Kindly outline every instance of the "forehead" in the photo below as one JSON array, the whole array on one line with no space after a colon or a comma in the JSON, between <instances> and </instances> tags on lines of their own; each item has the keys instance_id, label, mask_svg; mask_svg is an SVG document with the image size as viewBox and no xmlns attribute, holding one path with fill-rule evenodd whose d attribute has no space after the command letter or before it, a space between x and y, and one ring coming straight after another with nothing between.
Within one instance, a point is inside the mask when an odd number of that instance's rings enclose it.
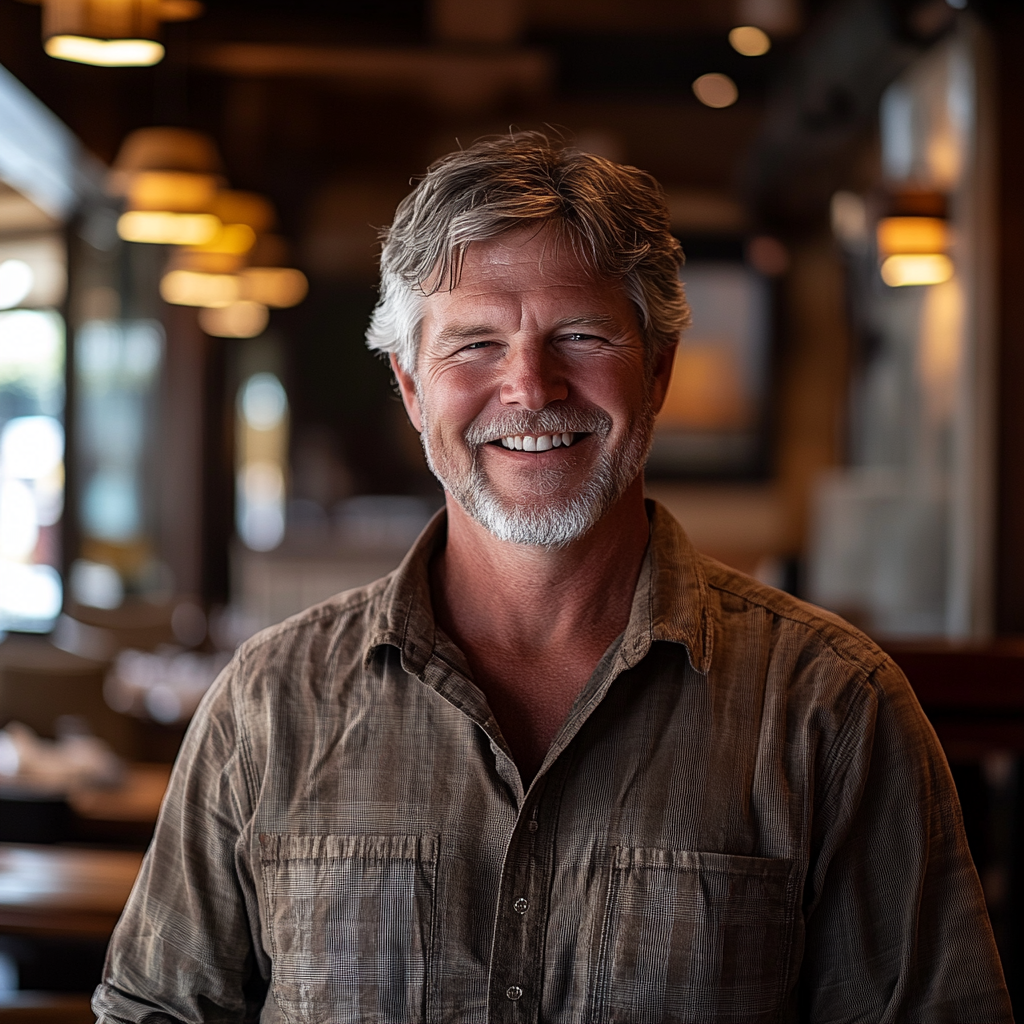
<instances>
[{"instance_id":1,"label":"forehead","mask_svg":"<svg viewBox=\"0 0 1024 1024\"><path fill-rule=\"evenodd\" d=\"M636 327L636 315L622 282L603 277L585 263L562 233L549 226L539 228L532 226L483 241L473 242L468 246L457 285L450 290L443 288L427 297L424 324L471 310L485 312L529 306L535 311L556 314L560 311L568 315L585 314L591 310L604 316L611 314L623 318L630 327Z\"/></svg>"},{"instance_id":2,"label":"forehead","mask_svg":"<svg viewBox=\"0 0 1024 1024\"><path fill-rule=\"evenodd\" d=\"M548 285L559 285L579 287L616 284L605 279L582 258L566 232L551 224L532 225L486 240L473 242L468 246L456 291L468 284L488 284L526 287Z\"/></svg>"}]
</instances>

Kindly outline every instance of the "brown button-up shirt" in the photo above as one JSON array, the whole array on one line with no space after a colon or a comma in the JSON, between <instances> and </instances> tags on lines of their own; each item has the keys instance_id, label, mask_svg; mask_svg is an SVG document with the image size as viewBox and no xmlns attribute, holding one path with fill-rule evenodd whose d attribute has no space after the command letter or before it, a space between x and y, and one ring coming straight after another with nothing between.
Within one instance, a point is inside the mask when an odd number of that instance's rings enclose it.
<instances>
[{"instance_id":1,"label":"brown button-up shirt","mask_svg":"<svg viewBox=\"0 0 1024 1024\"><path fill-rule=\"evenodd\" d=\"M655 505L650 542L627 626L593 671L528 791L462 654L433 622L428 581L428 561L446 533L440 516L391 576L318 605L247 642L205 699L182 748L150 852L112 943L94 1007L103 1021L260 1021L299 1024L468 1022L577 1024L798 1021L1010 1022L1011 1016L976 874L970 861L953 786L935 738L903 677L884 653L848 625L697 554L674 519Z\"/></svg>"}]
</instances>

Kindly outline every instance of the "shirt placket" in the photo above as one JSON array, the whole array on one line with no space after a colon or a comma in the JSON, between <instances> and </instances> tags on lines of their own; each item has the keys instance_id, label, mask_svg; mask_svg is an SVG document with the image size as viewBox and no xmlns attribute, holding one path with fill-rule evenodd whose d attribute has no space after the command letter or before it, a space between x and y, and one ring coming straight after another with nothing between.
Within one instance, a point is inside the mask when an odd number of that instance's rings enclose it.
<instances>
[{"instance_id":1,"label":"shirt placket","mask_svg":"<svg viewBox=\"0 0 1024 1024\"><path fill-rule=\"evenodd\" d=\"M554 834L557 823L557 795L562 789L564 761L560 761L533 786L527 796L507 848L502 870L489 971L488 1024L521 1024L538 1021L541 1005L545 940L553 865Z\"/></svg>"}]
</instances>

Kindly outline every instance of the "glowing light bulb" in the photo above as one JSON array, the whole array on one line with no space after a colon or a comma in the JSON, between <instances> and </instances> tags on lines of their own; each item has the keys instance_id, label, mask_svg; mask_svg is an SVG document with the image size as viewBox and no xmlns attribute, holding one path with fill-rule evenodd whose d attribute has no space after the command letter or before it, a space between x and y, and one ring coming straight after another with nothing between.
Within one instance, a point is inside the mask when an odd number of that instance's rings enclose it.
<instances>
[{"instance_id":1,"label":"glowing light bulb","mask_svg":"<svg viewBox=\"0 0 1024 1024\"><path fill-rule=\"evenodd\" d=\"M768 52L771 47L771 41L768 35L761 29L755 26L748 25L735 27L729 33L729 42L736 51L745 56L760 56Z\"/></svg>"},{"instance_id":2,"label":"glowing light bulb","mask_svg":"<svg viewBox=\"0 0 1024 1024\"><path fill-rule=\"evenodd\" d=\"M728 107L735 103L738 97L738 90L732 79L721 73L709 73L699 77L693 82L692 87L694 93L700 102L709 107L719 109Z\"/></svg>"},{"instance_id":3,"label":"glowing light bulb","mask_svg":"<svg viewBox=\"0 0 1024 1024\"><path fill-rule=\"evenodd\" d=\"M163 45L156 41L145 39L98 39L85 36L69 35L55 35L45 41L44 49L49 56L69 61L107 67L130 66L151 66L161 61L165 52Z\"/></svg>"},{"instance_id":4,"label":"glowing light bulb","mask_svg":"<svg viewBox=\"0 0 1024 1024\"><path fill-rule=\"evenodd\" d=\"M885 283L891 287L940 284L951 279L954 272L954 265L948 256L936 253L926 254L902 254L891 255L881 265L881 275Z\"/></svg>"}]
</instances>

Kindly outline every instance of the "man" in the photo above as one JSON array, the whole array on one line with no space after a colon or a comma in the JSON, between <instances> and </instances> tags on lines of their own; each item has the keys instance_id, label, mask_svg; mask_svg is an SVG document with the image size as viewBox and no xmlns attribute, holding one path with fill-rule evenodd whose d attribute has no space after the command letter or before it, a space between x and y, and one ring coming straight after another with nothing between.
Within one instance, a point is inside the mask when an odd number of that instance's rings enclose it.
<instances>
[{"instance_id":1,"label":"man","mask_svg":"<svg viewBox=\"0 0 1024 1024\"><path fill-rule=\"evenodd\" d=\"M648 175L520 133L441 159L399 208L382 253L382 295L369 332L370 346L389 353L406 408L445 492L446 505L392 576L324 603L248 641L207 697L186 739L141 876L113 940L94 1006L102 1021L484 1022L1010 1021L1007 997L951 781L932 732L898 670L876 646L844 623L698 555L665 510L644 502L642 468L688 310L677 275L682 260L658 185Z\"/></svg>"}]
</instances>

